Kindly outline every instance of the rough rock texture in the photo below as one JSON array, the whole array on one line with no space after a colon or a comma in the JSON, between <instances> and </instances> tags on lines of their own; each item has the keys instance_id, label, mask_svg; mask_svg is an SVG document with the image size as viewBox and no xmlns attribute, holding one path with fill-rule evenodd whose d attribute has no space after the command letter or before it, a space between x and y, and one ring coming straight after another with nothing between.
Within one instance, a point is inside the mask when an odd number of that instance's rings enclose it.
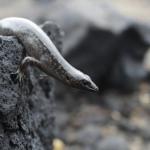
<instances>
[{"instance_id":1,"label":"rough rock texture","mask_svg":"<svg viewBox=\"0 0 150 150\"><path fill-rule=\"evenodd\" d=\"M53 105L54 107L53 98L53 82L49 79L40 77L41 72L37 68L33 68L29 67L28 72L27 78L24 82L24 84L21 88L17 83L16 85L9 74L16 72L17 68L25 54L23 47L18 41L15 37L11 37L0 36L0 80L0 150L52 150L53 130L54 126L54 122ZM56 39L57 35L53 35L53 39ZM54 33L53 28L51 33ZM52 34L48 35L52 37Z\"/></svg>"}]
</instances>

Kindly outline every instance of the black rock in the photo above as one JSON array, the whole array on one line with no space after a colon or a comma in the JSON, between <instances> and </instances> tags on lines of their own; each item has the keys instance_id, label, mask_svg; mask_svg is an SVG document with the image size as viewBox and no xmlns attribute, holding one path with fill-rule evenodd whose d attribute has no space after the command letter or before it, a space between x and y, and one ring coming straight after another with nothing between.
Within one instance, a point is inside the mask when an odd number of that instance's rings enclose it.
<instances>
[{"instance_id":1,"label":"black rock","mask_svg":"<svg viewBox=\"0 0 150 150\"><path fill-rule=\"evenodd\" d=\"M131 26L126 29L119 34L115 34L110 31L102 29L92 26L90 26L86 35L79 43L66 54L66 58L72 65L86 73L90 75L92 78L98 85L101 89L106 90L112 88L122 91L132 91L137 89L139 83L144 80L149 76L149 72L142 66L145 55L148 49L149 45L143 38L143 37L135 27Z\"/></svg>"}]
</instances>

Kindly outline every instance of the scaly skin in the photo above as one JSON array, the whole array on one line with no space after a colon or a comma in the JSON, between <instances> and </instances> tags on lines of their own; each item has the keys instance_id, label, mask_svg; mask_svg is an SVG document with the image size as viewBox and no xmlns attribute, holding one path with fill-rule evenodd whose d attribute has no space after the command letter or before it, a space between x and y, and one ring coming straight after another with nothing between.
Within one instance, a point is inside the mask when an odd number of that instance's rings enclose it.
<instances>
[{"instance_id":1,"label":"scaly skin","mask_svg":"<svg viewBox=\"0 0 150 150\"><path fill-rule=\"evenodd\" d=\"M34 65L36 66L48 75L53 77L72 87L75 87L81 89L85 89L91 91L98 91L98 87L92 81L89 76L83 73L72 66L63 58L53 43L43 30L40 27L34 23L26 19L22 18L11 17L4 19L0 20L0 35L9 36L16 36L23 45L26 51L27 57L24 58L21 63L17 71L18 72L20 81L24 76L25 72L28 65Z\"/></svg>"}]
</instances>

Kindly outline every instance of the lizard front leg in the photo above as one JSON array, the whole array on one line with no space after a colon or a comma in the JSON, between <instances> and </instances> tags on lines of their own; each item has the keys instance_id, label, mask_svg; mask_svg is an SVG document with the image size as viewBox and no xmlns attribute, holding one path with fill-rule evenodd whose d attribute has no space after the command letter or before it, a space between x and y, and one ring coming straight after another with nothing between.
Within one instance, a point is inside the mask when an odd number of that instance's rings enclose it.
<instances>
[{"instance_id":1,"label":"lizard front leg","mask_svg":"<svg viewBox=\"0 0 150 150\"><path fill-rule=\"evenodd\" d=\"M42 67L42 65L40 61L32 57L28 56L24 58L21 63L16 73L12 73L11 76L12 80L16 83L18 80L20 85L21 85L24 79L25 79L27 67L30 65L31 66L35 66L39 68L40 70Z\"/></svg>"}]
</instances>

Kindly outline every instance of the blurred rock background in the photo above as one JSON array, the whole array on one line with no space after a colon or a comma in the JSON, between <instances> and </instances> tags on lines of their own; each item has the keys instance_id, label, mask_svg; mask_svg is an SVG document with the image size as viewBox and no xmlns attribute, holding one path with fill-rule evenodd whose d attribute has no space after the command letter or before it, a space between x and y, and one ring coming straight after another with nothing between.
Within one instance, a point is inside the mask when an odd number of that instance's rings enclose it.
<instances>
[{"instance_id":1,"label":"blurred rock background","mask_svg":"<svg viewBox=\"0 0 150 150\"><path fill-rule=\"evenodd\" d=\"M52 20L60 26L64 30L63 47L59 48L68 61L76 67L90 75L99 86L100 90L99 94L88 93L84 91L80 91L75 89L71 89L59 83L56 83L55 93L57 102L56 107L56 127L55 131L56 137L60 139L64 144L63 146L65 150L150 150L150 117L150 90L149 83L150 77L149 73L150 69L149 55L150 35L150 9L150 0L125 0L127 1L119 0L97 0L93 1L87 0L75 0L71 1L67 0L21 0L23 1L16 0L12 1L6 0L0 0L0 18L11 16L17 16L29 18L39 24L40 24L47 20Z\"/></svg>"}]
</instances>

